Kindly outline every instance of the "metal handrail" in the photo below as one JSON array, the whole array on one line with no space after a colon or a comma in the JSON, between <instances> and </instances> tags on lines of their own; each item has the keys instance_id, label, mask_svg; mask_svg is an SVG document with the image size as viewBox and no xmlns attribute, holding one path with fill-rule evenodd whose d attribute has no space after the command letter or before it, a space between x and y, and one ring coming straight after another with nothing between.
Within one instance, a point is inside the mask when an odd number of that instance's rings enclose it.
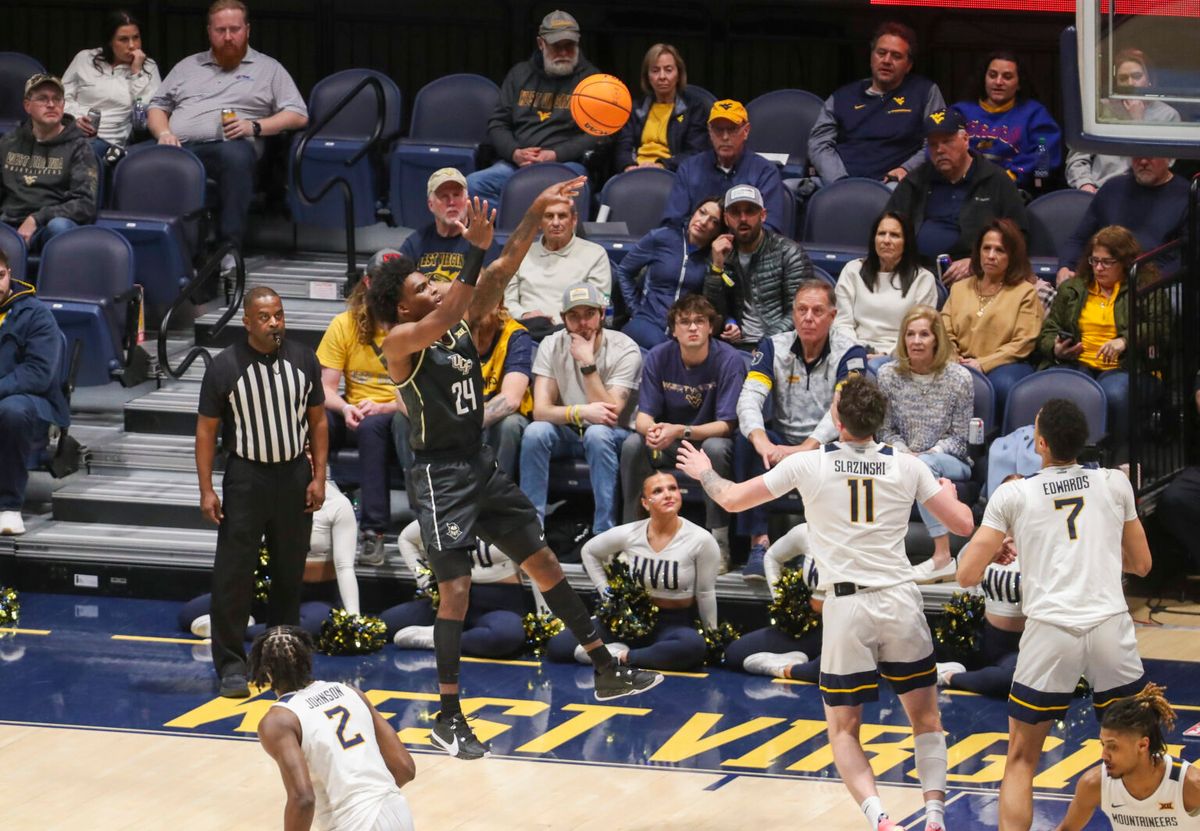
<instances>
[{"instance_id":1,"label":"metal handrail","mask_svg":"<svg viewBox=\"0 0 1200 831\"><path fill-rule=\"evenodd\" d=\"M383 133L386 116L386 97L380 80L372 75L366 75L325 115L306 129L294 151L292 170L293 188L303 204L311 205L321 200L335 185L340 188L343 200L346 241L346 277L348 285L357 279L355 229L352 191L346 177L338 176L328 180L315 196L310 196L303 186L302 165L304 153L311 139L335 117L366 87L370 86L375 93L377 102L376 120L369 140L354 156L344 162L345 167L353 166L377 144Z\"/></svg>"},{"instance_id":2,"label":"metal handrail","mask_svg":"<svg viewBox=\"0 0 1200 831\"><path fill-rule=\"evenodd\" d=\"M235 261L235 282L233 295L225 311L210 330L210 338L218 334L240 309L245 289L245 263L238 246L233 241L227 241L218 247L184 288L160 321L157 343L158 366L175 380L181 378L196 360L200 359L206 368L212 363L212 354L204 347L193 345L176 368L171 367L167 350L167 339L172 314L191 300L192 295L205 285L215 276L219 275L221 263L226 254L233 254Z\"/></svg>"}]
</instances>

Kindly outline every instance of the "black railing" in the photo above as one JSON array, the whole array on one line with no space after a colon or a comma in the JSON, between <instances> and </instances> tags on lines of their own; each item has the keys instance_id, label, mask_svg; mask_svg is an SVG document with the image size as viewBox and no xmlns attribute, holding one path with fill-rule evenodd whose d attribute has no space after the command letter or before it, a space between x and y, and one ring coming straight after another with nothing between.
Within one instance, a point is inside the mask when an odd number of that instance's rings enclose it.
<instances>
[{"instance_id":1,"label":"black railing","mask_svg":"<svg viewBox=\"0 0 1200 831\"><path fill-rule=\"evenodd\" d=\"M159 327L157 343L157 353L160 370L175 379L181 378L191 365L199 358L207 369L212 360L211 352L197 344L191 347L177 367L171 367L167 350L167 341L171 317L181 307L192 302L193 296L216 276L221 275L221 263L226 254L232 254L235 260L234 284L231 292L226 292L227 307L219 319L211 328L209 334L210 338L220 333L241 307L245 286L245 264L239 248L232 242L225 242L215 250L185 287L162 318Z\"/></svg>"},{"instance_id":2,"label":"black railing","mask_svg":"<svg viewBox=\"0 0 1200 831\"><path fill-rule=\"evenodd\" d=\"M339 187L343 201L346 244L346 278L348 286L357 279L355 232L353 194L347 179L340 175L327 180L315 196L309 194L303 185L302 163L308 143L365 88L369 86L375 93L377 104L376 119L369 139L360 150L344 163L345 167L351 167L376 146L382 136L386 120L386 97L381 83L376 77L368 75L363 77L335 106L307 128L295 148L292 167L293 189L304 205L312 205L319 201L335 186Z\"/></svg>"}]
</instances>

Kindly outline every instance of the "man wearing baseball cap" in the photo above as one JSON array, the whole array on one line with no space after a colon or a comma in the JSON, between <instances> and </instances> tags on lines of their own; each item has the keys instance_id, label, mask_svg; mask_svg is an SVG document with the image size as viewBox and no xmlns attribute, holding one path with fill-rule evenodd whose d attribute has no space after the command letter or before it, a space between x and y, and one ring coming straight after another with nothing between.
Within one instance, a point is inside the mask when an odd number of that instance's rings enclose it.
<instances>
[{"instance_id":1,"label":"man wearing baseball cap","mask_svg":"<svg viewBox=\"0 0 1200 831\"><path fill-rule=\"evenodd\" d=\"M793 328L791 315L792 301L800 282L813 276L812 264L806 252L799 243L766 227L771 215L765 208L762 194L752 185L737 185L726 191L723 201L724 221L730 232L717 237L711 248L711 267L705 281L704 293L726 323L719 337L740 348L750 350L762 339Z\"/></svg>"},{"instance_id":2,"label":"man wearing baseball cap","mask_svg":"<svg viewBox=\"0 0 1200 831\"><path fill-rule=\"evenodd\" d=\"M393 443L392 423L398 408L395 386L381 357L381 347L388 328L375 324L366 301L366 291L385 262L397 261L410 272L417 270L404 254L394 249L386 248L375 253L368 263L365 276L359 281L347 301L347 309L334 317L323 336L316 353L320 366L331 452L346 446L357 446L361 512L358 562L369 565L382 565L384 561L384 533L390 521L389 464L398 452Z\"/></svg>"},{"instance_id":3,"label":"man wearing baseball cap","mask_svg":"<svg viewBox=\"0 0 1200 831\"><path fill-rule=\"evenodd\" d=\"M455 221L465 218L468 201L467 180L457 168L448 167L437 170L429 177L427 185L427 204L434 221L409 235L401 246L400 251L412 260L420 272L446 280L456 279L462 268L464 257L470 246L460 233ZM489 264L500 254L500 246L494 242L485 256L485 265Z\"/></svg>"},{"instance_id":4,"label":"man wearing baseball cap","mask_svg":"<svg viewBox=\"0 0 1200 831\"><path fill-rule=\"evenodd\" d=\"M910 217L916 232L917 249L926 263L933 266L939 254L948 253L954 262L941 276L948 284L970 275L970 252L983 228L992 220L998 218L1011 218L1027 235L1028 224L1024 203L1013 181L1002 168L987 160L971 154L964 119L957 109L947 108L930 113L922 122L927 144L928 159L909 174L894 190L887 208Z\"/></svg>"},{"instance_id":5,"label":"man wearing baseball cap","mask_svg":"<svg viewBox=\"0 0 1200 831\"><path fill-rule=\"evenodd\" d=\"M89 224L95 220L98 176L98 163L86 137L71 115L64 114L65 98L63 83L55 76L39 73L26 80L23 107L30 118L0 140L0 219L16 229L30 251L38 249L55 235L80 224Z\"/></svg>"},{"instance_id":6,"label":"man wearing baseball cap","mask_svg":"<svg viewBox=\"0 0 1200 831\"><path fill-rule=\"evenodd\" d=\"M489 168L472 173L468 178L468 191L498 209L504 185L517 168L544 162L565 162L581 175L587 172L582 163L596 146L598 139L583 132L575 123L570 112L570 96L580 81L599 71L583 57L579 44L581 35L578 21L566 11L555 10L546 15L539 26L537 38L538 51L532 58L513 67L502 82L499 100L488 124L489 139L500 159Z\"/></svg>"},{"instance_id":7,"label":"man wearing baseball cap","mask_svg":"<svg viewBox=\"0 0 1200 831\"><path fill-rule=\"evenodd\" d=\"M620 448L634 426L642 364L640 347L624 333L604 330L604 315L609 299L593 284L580 282L570 286L562 294L561 310L565 328L543 339L534 360L534 421L525 430L520 451L520 485L544 521L547 499L550 459L566 457L584 458L588 464L595 504L592 532L596 535L614 526L617 514L616 496Z\"/></svg>"},{"instance_id":8,"label":"man wearing baseball cap","mask_svg":"<svg viewBox=\"0 0 1200 831\"><path fill-rule=\"evenodd\" d=\"M711 148L688 158L679 165L663 216L662 224L669 227L681 228L702 200L716 194L723 194L735 185L750 185L757 188L766 207L767 223L773 230L784 231L783 225L794 213L785 209L785 200L794 198L784 189L778 167L755 153L745 151L751 127L746 109L741 102L726 99L715 102L708 117L708 129Z\"/></svg>"}]
</instances>

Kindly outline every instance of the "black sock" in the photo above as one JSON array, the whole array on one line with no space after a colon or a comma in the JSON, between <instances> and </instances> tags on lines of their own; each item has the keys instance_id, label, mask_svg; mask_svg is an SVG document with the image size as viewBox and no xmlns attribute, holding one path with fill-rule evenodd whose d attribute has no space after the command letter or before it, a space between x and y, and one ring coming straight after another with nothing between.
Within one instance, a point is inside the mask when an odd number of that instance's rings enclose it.
<instances>
[{"instance_id":1,"label":"black sock","mask_svg":"<svg viewBox=\"0 0 1200 831\"><path fill-rule=\"evenodd\" d=\"M570 586L565 577L561 581L542 594L552 613L560 619L576 638L580 644L587 644L599 638L597 626L578 595ZM587 653L597 671L607 669L612 663L612 656L602 644Z\"/></svg>"},{"instance_id":2,"label":"black sock","mask_svg":"<svg viewBox=\"0 0 1200 831\"><path fill-rule=\"evenodd\" d=\"M437 617L434 626L434 649L439 683L458 685L459 674L463 621ZM458 701L458 694L441 694L442 714L446 719L461 711Z\"/></svg>"},{"instance_id":3,"label":"black sock","mask_svg":"<svg viewBox=\"0 0 1200 831\"><path fill-rule=\"evenodd\" d=\"M458 693L440 693L441 709L438 718L443 721L448 721L456 715L462 714Z\"/></svg>"}]
</instances>

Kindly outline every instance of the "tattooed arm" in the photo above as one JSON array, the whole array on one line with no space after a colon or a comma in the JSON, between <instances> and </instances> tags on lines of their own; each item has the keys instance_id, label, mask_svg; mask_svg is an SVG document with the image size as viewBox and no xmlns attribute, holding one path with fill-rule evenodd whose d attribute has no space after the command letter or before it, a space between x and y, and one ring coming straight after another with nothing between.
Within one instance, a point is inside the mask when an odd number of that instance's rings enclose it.
<instances>
[{"instance_id":1,"label":"tattooed arm","mask_svg":"<svg viewBox=\"0 0 1200 831\"><path fill-rule=\"evenodd\" d=\"M677 468L699 481L710 499L726 511L739 512L765 503L776 498L766 486L762 476L740 483L734 483L719 476L713 469L710 461L707 456L688 441L683 441L678 452Z\"/></svg>"},{"instance_id":2,"label":"tattooed arm","mask_svg":"<svg viewBox=\"0 0 1200 831\"><path fill-rule=\"evenodd\" d=\"M499 256L485 270L481 276L467 311L468 323L473 326L493 311L503 299L505 288L521 264L540 229L541 220L546 207L555 202L574 198L586 180L585 176L551 185L535 199L518 226L509 237Z\"/></svg>"}]
</instances>

